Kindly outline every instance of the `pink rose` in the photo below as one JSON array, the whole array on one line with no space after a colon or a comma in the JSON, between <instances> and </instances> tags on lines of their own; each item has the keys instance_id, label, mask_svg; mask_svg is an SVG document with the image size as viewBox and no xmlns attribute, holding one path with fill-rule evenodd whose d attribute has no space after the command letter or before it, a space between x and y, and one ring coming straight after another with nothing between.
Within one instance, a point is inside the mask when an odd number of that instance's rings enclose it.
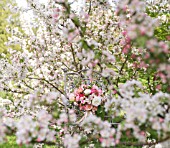
<instances>
[{"instance_id":1,"label":"pink rose","mask_svg":"<svg viewBox=\"0 0 170 148\"><path fill-rule=\"evenodd\" d=\"M85 106L81 104L80 103L79 109L81 110L85 110Z\"/></svg>"},{"instance_id":2,"label":"pink rose","mask_svg":"<svg viewBox=\"0 0 170 148\"><path fill-rule=\"evenodd\" d=\"M85 104L85 109L86 111L91 110L92 110L93 106L91 104L87 104L86 106Z\"/></svg>"},{"instance_id":3,"label":"pink rose","mask_svg":"<svg viewBox=\"0 0 170 148\"><path fill-rule=\"evenodd\" d=\"M77 102L83 100L84 96L84 94L79 94L76 96L76 100Z\"/></svg>"}]
</instances>

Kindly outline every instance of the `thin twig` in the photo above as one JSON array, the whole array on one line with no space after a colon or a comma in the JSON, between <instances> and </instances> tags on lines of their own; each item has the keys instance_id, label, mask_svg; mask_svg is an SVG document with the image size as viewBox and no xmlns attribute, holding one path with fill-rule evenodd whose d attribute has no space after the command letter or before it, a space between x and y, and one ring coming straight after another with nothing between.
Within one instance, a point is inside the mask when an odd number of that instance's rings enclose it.
<instances>
[{"instance_id":1,"label":"thin twig","mask_svg":"<svg viewBox=\"0 0 170 148\"><path fill-rule=\"evenodd\" d=\"M29 79L36 79L42 81L44 81L53 87L62 94L64 95L66 94L62 91L56 86L47 80L43 78L39 78L31 77L26 77Z\"/></svg>"},{"instance_id":2,"label":"thin twig","mask_svg":"<svg viewBox=\"0 0 170 148\"><path fill-rule=\"evenodd\" d=\"M71 44L70 48L71 46L71 51L74 63L75 66L77 71L78 71L78 66L76 61L75 54L72 44Z\"/></svg>"},{"instance_id":3,"label":"thin twig","mask_svg":"<svg viewBox=\"0 0 170 148\"><path fill-rule=\"evenodd\" d=\"M91 11L91 4L92 4L91 0L90 1L89 5L90 3L89 7L88 14L89 15Z\"/></svg>"},{"instance_id":4,"label":"thin twig","mask_svg":"<svg viewBox=\"0 0 170 148\"><path fill-rule=\"evenodd\" d=\"M121 75L125 65L129 57L129 53L126 57L125 61L123 63L119 72L119 75ZM117 87L120 79L120 76L118 76L117 81L116 85L117 83Z\"/></svg>"},{"instance_id":5,"label":"thin twig","mask_svg":"<svg viewBox=\"0 0 170 148\"><path fill-rule=\"evenodd\" d=\"M25 94L30 94L27 92L23 91L13 90L9 88L2 88L3 91L12 92L12 93Z\"/></svg>"}]
</instances>

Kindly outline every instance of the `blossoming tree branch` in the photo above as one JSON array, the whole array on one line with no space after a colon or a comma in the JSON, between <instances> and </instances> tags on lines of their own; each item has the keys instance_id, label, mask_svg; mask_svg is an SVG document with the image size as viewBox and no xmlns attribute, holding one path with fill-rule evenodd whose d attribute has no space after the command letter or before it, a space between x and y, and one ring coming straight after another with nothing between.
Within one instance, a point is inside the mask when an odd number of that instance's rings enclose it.
<instances>
[{"instance_id":1,"label":"blossoming tree branch","mask_svg":"<svg viewBox=\"0 0 170 148\"><path fill-rule=\"evenodd\" d=\"M49 0L46 4L42 4L35 0L27 0L29 7L34 13L34 19L31 26L27 24L27 21L21 19L22 31L15 29L7 44L20 44L21 50L9 48L8 51L9 55L1 54L0 67L0 91L5 92L8 98L1 98L0 119L0 142L6 142L7 135L16 135L16 141L18 145L33 145L37 143L42 143L59 147L73 148L84 147L97 147L146 146L144 145L152 146L170 139L170 52L169 48L170 44L170 35L168 32L168 28L170 18L169 13L170 4L166 1L157 2L140 0L126 0L120 1L114 4L108 0L84 0L78 12L74 3L76 1L70 2L67 0ZM18 12L22 13L22 9L18 9Z\"/></svg>"}]
</instances>

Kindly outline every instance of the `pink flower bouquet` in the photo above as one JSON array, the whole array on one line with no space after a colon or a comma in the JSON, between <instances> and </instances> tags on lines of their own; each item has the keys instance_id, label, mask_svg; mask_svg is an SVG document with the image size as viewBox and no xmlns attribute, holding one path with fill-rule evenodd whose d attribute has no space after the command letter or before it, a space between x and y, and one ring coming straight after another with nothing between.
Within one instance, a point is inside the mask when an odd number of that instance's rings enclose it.
<instances>
[{"instance_id":1,"label":"pink flower bouquet","mask_svg":"<svg viewBox=\"0 0 170 148\"><path fill-rule=\"evenodd\" d=\"M81 85L77 90L76 88L73 94L72 92L69 96L69 98L70 102L74 102L75 105L79 107L80 110L87 111L92 111L93 113L97 111L98 107L99 106L103 103L105 99L103 98L103 94L102 90L95 85L92 86L88 85L83 85L85 84Z\"/></svg>"}]
</instances>

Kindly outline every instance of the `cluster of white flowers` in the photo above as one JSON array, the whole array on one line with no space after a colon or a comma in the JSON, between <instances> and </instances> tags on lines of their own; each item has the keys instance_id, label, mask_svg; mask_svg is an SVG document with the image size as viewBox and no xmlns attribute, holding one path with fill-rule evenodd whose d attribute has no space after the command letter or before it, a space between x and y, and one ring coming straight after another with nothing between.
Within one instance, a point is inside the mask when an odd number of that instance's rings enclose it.
<instances>
[{"instance_id":1,"label":"cluster of white flowers","mask_svg":"<svg viewBox=\"0 0 170 148\"><path fill-rule=\"evenodd\" d=\"M75 110L69 110L68 114L64 112L61 113L59 118L57 122L58 125L61 125L63 123L68 123L69 121L74 123L76 121L77 117L74 111Z\"/></svg>"},{"instance_id":2,"label":"cluster of white flowers","mask_svg":"<svg viewBox=\"0 0 170 148\"><path fill-rule=\"evenodd\" d=\"M135 96L134 88L136 87L139 88L143 88L140 82L136 81L132 80L134 81L129 81L121 86L121 89L119 89L121 94L124 98L123 99L120 97L109 100L105 103L105 110L107 111L112 105L113 107L112 112L113 114L113 111L116 116L120 116L122 110L124 112L125 116L125 123L123 127L121 128L122 130L133 129L133 133L137 139L138 138L141 142L146 140L146 136L140 128L143 124L147 124L144 126L151 126L151 128L158 131L162 129L163 130L165 135L169 132L168 126L169 128L170 124L169 119L170 114L167 111L169 105L170 99L170 95L166 93L160 92L152 96L141 92L137 93L139 95ZM165 102L166 104L167 105L162 105L161 100ZM121 109L117 110L120 106ZM123 90L122 92L122 88L124 88Z\"/></svg>"},{"instance_id":3,"label":"cluster of white flowers","mask_svg":"<svg viewBox=\"0 0 170 148\"><path fill-rule=\"evenodd\" d=\"M133 86L137 86L137 87L142 89L142 85L141 82L134 80L130 81L127 81L126 83L119 86L119 90L121 94L124 98L129 98L133 97L135 92L134 91L135 87Z\"/></svg>"},{"instance_id":4,"label":"cluster of white flowers","mask_svg":"<svg viewBox=\"0 0 170 148\"><path fill-rule=\"evenodd\" d=\"M98 134L99 134L99 139L101 143L102 147L107 147L114 146L116 145L116 141L120 140L119 139L115 139L115 135L117 134L115 129L111 127L111 123L110 123L107 121L103 121L99 118L97 116L90 114L92 115L90 115L86 118L84 120L81 124L82 127L85 128L86 133L87 132L93 131L93 133Z\"/></svg>"},{"instance_id":5,"label":"cluster of white flowers","mask_svg":"<svg viewBox=\"0 0 170 148\"><path fill-rule=\"evenodd\" d=\"M5 109L1 108L0 109L0 142L3 142L6 136L7 128L4 124L3 119L3 117L5 113Z\"/></svg>"},{"instance_id":6,"label":"cluster of white flowers","mask_svg":"<svg viewBox=\"0 0 170 148\"><path fill-rule=\"evenodd\" d=\"M17 139L17 143L20 144L28 144L34 139L35 139L39 142L46 140L49 141L55 141L55 131L49 129L49 121L51 120L52 116L47 113L43 110L37 114L37 120L34 120L32 116L22 116L18 122L16 124L17 131L16 133Z\"/></svg>"},{"instance_id":7,"label":"cluster of white flowers","mask_svg":"<svg viewBox=\"0 0 170 148\"><path fill-rule=\"evenodd\" d=\"M75 134L72 136L68 134L66 134L63 140L64 144L65 147L70 148L74 148L72 147L77 148L79 147L79 142L81 138L81 136L77 134Z\"/></svg>"}]
</instances>

